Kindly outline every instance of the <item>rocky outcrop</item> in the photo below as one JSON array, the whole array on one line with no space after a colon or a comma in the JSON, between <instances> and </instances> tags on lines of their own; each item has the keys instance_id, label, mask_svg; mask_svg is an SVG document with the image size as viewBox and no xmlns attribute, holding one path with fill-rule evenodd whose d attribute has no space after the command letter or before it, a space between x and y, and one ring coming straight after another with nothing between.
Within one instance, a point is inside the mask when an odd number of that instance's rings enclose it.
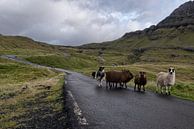
<instances>
[{"instance_id":1,"label":"rocky outcrop","mask_svg":"<svg viewBox=\"0 0 194 129\"><path fill-rule=\"evenodd\" d=\"M190 1L183 4L172 12L169 16L160 22L155 26L155 25L150 26L150 27L143 30L140 30L133 32L126 33L122 38L128 38L134 36L139 36L146 35L152 40L153 40L157 39L159 34L158 34L157 30L163 28L175 28L181 32L184 32L185 28L186 29L194 31L194 1Z\"/></svg>"},{"instance_id":2,"label":"rocky outcrop","mask_svg":"<svg viewBox=\"0 0 194 129\"><path fill-rule=\"evenodd\" d=\"M171 14L157 25L158 28L165 28L178 27L183 26L194 25L194 1L190 1L188 2L187 2L182 5L178 8L174 10Z\"/></svg>"}]
</instances>

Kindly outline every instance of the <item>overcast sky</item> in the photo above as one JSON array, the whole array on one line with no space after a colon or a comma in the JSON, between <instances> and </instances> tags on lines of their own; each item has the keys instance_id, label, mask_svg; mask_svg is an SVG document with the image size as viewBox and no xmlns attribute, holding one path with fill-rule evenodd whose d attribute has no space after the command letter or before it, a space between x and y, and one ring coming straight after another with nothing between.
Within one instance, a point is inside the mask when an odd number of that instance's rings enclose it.
<instances>
[{"instance_id":1,"label":"overcast sky","mask_svg":"<svg viewBox=\"0 0 194 129\"><path fill-rule=\"evenodd\" d=\"M78 45L86 43L99 42L117 39L127 32L133 31L146 28L153 24L156 24L167 16L176 8L188 0L0 0L0 33L6 35L22 35L30 37L36 40L50 43L54 44L69 45Z\"/></svg>"}]
</instances>

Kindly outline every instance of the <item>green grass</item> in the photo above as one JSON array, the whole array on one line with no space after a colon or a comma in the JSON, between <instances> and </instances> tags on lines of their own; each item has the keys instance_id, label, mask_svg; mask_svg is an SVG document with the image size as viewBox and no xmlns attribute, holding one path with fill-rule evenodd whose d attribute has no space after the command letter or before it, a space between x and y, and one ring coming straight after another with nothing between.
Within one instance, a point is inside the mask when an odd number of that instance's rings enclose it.
<instances>
[{"instance_id":1,"label":"green grass","mask_svg":"<svg viewBox=\"0 0 194 129\"><path fill-rule=\"evenodd\" d=\"M30 67L27 65L23 65L19 63L11 62L10 60L10 62L4 59L1 59L0 57L0 76L1 80L0 81L0 85L5 85L3 84L9 82L9 84L24 83L22 82L28 81L39 78L46 77L51 77L56 74L48 70L43 69L39 69L31 67ZM2 63L5 61L7 63Z\"/></svg>"},{"instance_id":2,"label":"green grass","mask_svg":"<svg viewBox=\"0 0 194 129\"><path fill-rule=\"evenodd\" d=\"M173 95L177 96L178 97L183 99L194 100L194 83L186 84L188 83L179 83L177 84L176 84L172 91Z\"/></svg>"},{"instance_id":3,"label":"green grass","mask_svg":"<svg viewBox=\"0 0 194 129\"><path fill-rule=\"evenodd\" d=\"M175 49L162 49L156 48L158 49L152 49L148 50L143 53L142 54L140 58L140 61L145 62L163 62L178 63L193 64L194 62L194 52L186 51L187 50Z\"/></svg>"},{"instance_id":4,"label":"green grass","mask_svg":"<svg viewBox=\"0 0 194 129\"><path fill-rule=\"evenodd\" d=\"M53 56L34 56L26 58L26 60L27 60L34 63L41 64L48 66L60 68L72 70L80 69L88 67L95 67L97 63L95 62L97 61L93 61L93 59L79 57L73 56L67 57L55 55L51 55Z\"/></svg>"},{"instance_id":5,"label":"green grass","mask_svg":"<svg viewBox=\"0 0 194 129\"><path fill-rule=\"evenodd\" d=\"M54 115L62 111L63 106L62 97L62 88L64 80L64 75L54 71L48 69L36 68L31 67L31 66L13 62L5 59L0 59L0 102L1 111L0 120L0 128L5 129L23 128L29 124L29 120L34 118L32 111L39 110L43 107L52 111L49 115ZM51 86L51 88L47 90L47 86ZM44 105L40 106L43 101Z\"/></svg>"},{"instance_id":6,"label":"green grass","mask_svg":"<svg viewBox=\"0 0 194 129\"><path fill-rule=\"evenodd\" d=\"M48 54L59 53L59 51L56 46L45 44L46 43L37 42L31 39L26 37L16 36L0 36L0 55L7 55L5 54L21 56L40 55L44 55Z\"/></svg>"}]
</instances>

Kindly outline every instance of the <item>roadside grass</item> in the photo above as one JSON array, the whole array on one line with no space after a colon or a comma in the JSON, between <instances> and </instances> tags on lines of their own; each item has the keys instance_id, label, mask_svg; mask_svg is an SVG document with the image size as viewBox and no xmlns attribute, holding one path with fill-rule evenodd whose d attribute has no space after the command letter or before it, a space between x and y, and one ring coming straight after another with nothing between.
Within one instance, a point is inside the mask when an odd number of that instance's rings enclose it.
<instances>
[{"instance_id":1,"label":"roadside grass","mask_svg":"<svg viewBox=\"0 0 194 129\"><path fill-rule=\"evenodd\" d=\"M39 78L46 77L51 77L56 75L57 74L49 70L33 68L34 67L30 67L27 65L21 64L6 60L7 59L1 59L0 57L0 76L1 80L0 81L0 85L3 85L8 83L9 81L9 84L13 84L22 83L28 81L35 80Z\"/></svg>"},{"instance_id":2,"label":"roadside grass","mask_svg":"<svg viewBox=\"0 0 194 129\"><path fill-rule=\"evenodd\" d=\"M38 68L34 68L30 66L3 59L0 58L0 105L1 108L0 113L0 128L4 129L25 128L29 127L34 128L38 127L47 128L50 123L50 127L58 125L65 127L66 117L63 113L63 98L62 91L64 79L64 74L54 71L48 69ZM50 120L55 119L57 123L51 123L45 122ZM55 118L58 117L59 119Z\"/></svg>"}]
</instances>

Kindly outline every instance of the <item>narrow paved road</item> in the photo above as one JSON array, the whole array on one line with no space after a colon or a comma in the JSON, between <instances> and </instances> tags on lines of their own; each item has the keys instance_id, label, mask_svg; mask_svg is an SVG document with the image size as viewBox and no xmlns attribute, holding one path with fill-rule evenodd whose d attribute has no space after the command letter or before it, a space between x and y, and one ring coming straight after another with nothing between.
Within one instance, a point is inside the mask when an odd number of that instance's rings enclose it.
<instances>
[{"instance_id":1,"label":"narrow paved road","mask_svg":"<svg viewBox=\"0 0 194 129\"><path fill-rule=\"evenodd\" d=\"M97 87L97 81L85 76L78 73L73 73L68 75L67 82L67 88L73 93L74 97L81 109L84 116L89 124L89 125L83 128L96 129L194 129L194 102L182 100L171 96L164 96L149 92L143 93L134 92L132 89L120 89L106 90L106 87L101 88Z\"/></svg>"},{"instance_id":2,"label":"narrow paved road","mask_svg":"<svg viewBox=\"0 0 194 129\"><path fill-rule=\"evenodd\" d=\"M72 72L65 70L53 68L55 69L64 72L68 72L66 88L68 90L73 94L74 98L82 111L83 116L87 119L88 125L81 127L84 129L194 129L194 102L178 99L174 97L170 96L164 96L149 92L143 93L133 92L133 89L120 89L106 90L106 87L101 88L97 87L97 81L78 73ZM2 58L6 58L14 60L19 62L26 63L30 63L28 62L22 61L13 56L1 56ZM31 63L29 64L34 65L38 67L45 67Z\"/></svg>"}]
</instances>

